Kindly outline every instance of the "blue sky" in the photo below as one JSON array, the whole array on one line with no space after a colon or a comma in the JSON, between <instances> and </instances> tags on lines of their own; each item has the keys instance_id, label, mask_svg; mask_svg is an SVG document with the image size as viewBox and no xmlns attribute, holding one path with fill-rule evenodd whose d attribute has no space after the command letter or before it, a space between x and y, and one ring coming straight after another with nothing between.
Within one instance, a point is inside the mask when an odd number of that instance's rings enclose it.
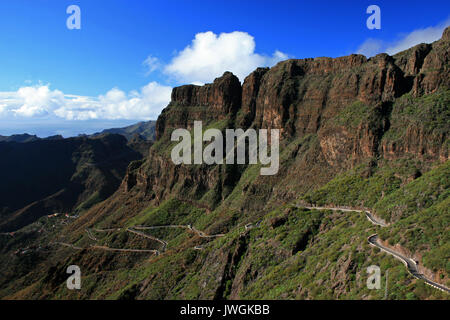
<instances>
[{"instance_id":1,"label":"blue sky","mask_svg":"<svg viewBox=\"0 0 450 320\"><path fill-rule=\"evenodd\" d=\"M336 57L356 52L371 55L382 51L395 52L418 41L432 42L450 20L450 1L274 1L265 0L163 1L87 0L5 0L0 2L0 135L27 132L42 136L59 133L68 136L96 131L106 127L130 124L140 120L155 119L167 102L171 87L186 83L208 83L228 68L242 78L257 66L269 66L288 57L297 58L324 56ZM67 7L74 4L81 8L81 30L70 30L66 27ZM368 30L366 8L373 3L381 8L381 30Z\"/></svg>"}]
</instances>

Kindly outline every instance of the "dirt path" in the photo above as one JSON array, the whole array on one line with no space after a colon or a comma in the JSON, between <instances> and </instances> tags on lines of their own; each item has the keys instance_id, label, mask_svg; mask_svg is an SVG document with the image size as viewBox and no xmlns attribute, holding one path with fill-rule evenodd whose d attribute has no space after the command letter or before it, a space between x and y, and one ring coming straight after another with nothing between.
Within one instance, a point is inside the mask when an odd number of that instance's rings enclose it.
<instances>
[{"instance_id":1,"label":"dirt path","mask_svg":"<svg viewBox=\"0 0 450 320\"><path fill-rule=\"evenodd\" d=\"M356 212L365 213L366 216L369 221L373 224L378 225L383 227L388 226L388 224L379 218L374 216L369 210L364 210L347 208L339 207L304 207L302 208L321 210L344 211L342 212Z\"/></svg>"},{"instance_id":2,"label":"dirt path","mask_svg":"<svg viewBox=\"0 0 450 320\"><path fill-rule=\"evenodd\" d=\"M135 226L130 228L126 228L126 231L147 239L161 243L162 247L158 250L152 249L129 249L113 248L106 246L96 244L86 248L78 247L71 244L61 242L57 242L57 244L68 247L78 250L89 249L96 249L108 251L121 252L148 253L150 253L158 255L166 251L168 244L166 241L158 238L136 230L153 230L163 228L181 228L189 230L195 233L200 237L205 238L212 238L225 236L225 234L221 234L209 235L202 231L198 230L190 225L161 225L159 226ZM105 229L93 228L84 228L89 238L97 243L98 239L94 235L91 230L96 232L103 233L119 231L123 230L124 228L109 228ZM194 249L197 250L203 250L203 247L199 246L195 246Z\"/></svg>"},{"instance_id":3,"label":"dirt path","mask_svg":"<svg viewBox=\"0 0 450 320\"><path fill-rule=\"evenodd\" d=\"M107 251L124 252L143 253L151 253L157 255L159 255L160 254L158 250L146 249L129 249L113 248L105 246L95 245L91 245L90 248L93 249L98 249Z\"/></svg>"},{"instance_id":4,"label":"dirt path","mask_svg":"<svg viewBox=\"0 0 450 320\"><path fill-rule=\"evenodd\" d=\"M146 234L142 232L137 231L130 228L127 228L126 231L137 235L148 239L156 241L162 244L160 251L164 252L165 251L168 244L167 242L158 238Z\"/></svg>"},{"instance_id":5,"label":"dirt path","mask_svg":"<svg viewBox=\"0 0 450 320\"><path fill-rule=\"evenodd\" d=\"M55 244L61 245L62 246L69 247L76 250L82 250L86 248L79 247L72 244L67 243L63 242L53 242L55 243L50 243L50 245Z\"/></svg>"},{"instance_id":6,"label":"dirt path","mask_svg":"<svg viewBox=\"0 0 450 320\"><path fill-rule=\"evenodd\" d=\"M199 236L203 238L207 238L222 237L226 235L224 234L219 234L209 235L204 232L197 229L191 225L162 225L160 226L137 226L133 227L133 229L144 230L152 230L162 228L180 228L187 229L195 233Z\"/></svg>"}]
</instances>

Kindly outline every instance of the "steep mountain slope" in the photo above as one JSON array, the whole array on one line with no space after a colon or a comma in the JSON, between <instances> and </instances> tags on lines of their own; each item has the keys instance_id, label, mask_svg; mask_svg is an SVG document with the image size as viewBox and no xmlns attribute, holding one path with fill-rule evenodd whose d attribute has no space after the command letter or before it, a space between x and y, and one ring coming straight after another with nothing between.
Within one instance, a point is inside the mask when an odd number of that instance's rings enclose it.
<instances>
[{"instance_id":1,"label":"steep mountain slope","mask_svg":"<svg viewBox=\"0 0 450 320\"><path fill-rule=\"evenodd\" d=\"M51 230L45 218L20 231L13 237L3 236L1 256L10 258L8 263L1 262L0 297L18 298L224 299L247 298L297 298L312 299L337 298L382 299L385 290L370 290L366 288L367 265L380 265L384 277L389 269L389 299L448 299L448 295L411 276L401 262L369 245L366 238L377 232L386 244L418 259L423 272L444 285L449 285L448 192L449 170L450 29L446 29L441 40L429 45L420 45L393 56L381 54L369 59L358 54L339 58L320 58L283 61L270 69L256 69L242 84L229 72L204 87L191 85L174 88L169 106L163 110L156 124L156 140L145 159L131 163L120 187L112 196L83 213L79 218ZM274 176L260 176L260 165L175 165L169 156L175 143L170 141L171 132L179 127L192 130L194 120L202 120L204 128L281 129L280 171ZM368 207L390 224L383 228L373 225L359 212L341 212L301 208L315 204L344 207ZM82 268L82 290L74 292L65 288L66 268L73 263ZM157 250L158 255L152 255L149 250Z\"/></svg>"}]
</instances>

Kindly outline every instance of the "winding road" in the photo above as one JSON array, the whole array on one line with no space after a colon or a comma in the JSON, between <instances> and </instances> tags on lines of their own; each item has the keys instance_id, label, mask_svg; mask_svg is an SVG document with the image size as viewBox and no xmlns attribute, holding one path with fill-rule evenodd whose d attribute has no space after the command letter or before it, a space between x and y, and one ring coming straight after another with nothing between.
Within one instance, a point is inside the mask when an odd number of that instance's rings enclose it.
<instances>
[{"instance_id":1,"label":"winding road","mask_svg":"<svg viewBox=\"0 0 450 320\"><path fill-rule=\"evenodd\" d=\"M223 237L226 234L218 234L210 235L197 229L191 225L160 225L158 226L137 226L126 228L126 231L151 240L156 241L162 244L161 250L139 249L127 249L111 248L106 246L96 245L92 245L88 248L95 249L99 249L109 251L123 252L150 253L158 255L166 250L168 242L136 230L151 230L163 228L181 228L189 230L195 233L200 237L207 238ZM450 289L445 286L434 281L428 278L419 271L418 263L412 259L403 255L396 251L383 245L380 240L377 234L373 234L367 239L370 245L378 248L382 251L393 256L404 264L411 275L416 278L422 280L428 285L441 291L449 293ZM383 227L389 226L386 222L377 217L370 211L357 209L338 207L321 207L296 205L297 208L305 208L311 210L327 210L347 212L355 212L364 213L369 221L373 224ZM109 232L122 230L122 228L101 229L93 228L95 232ZM62 242L54 242L57 244L79 250L86 249ZM91 229L85 228L90 239L97 242L97 238L91 233ZM244 229L248 230L260 224L256 224L246 224ZM194 250L203 250L203 246L195 246Z\"/></svg>"},{"instance_id":2,"label":"winding road","mask_svg":"<svg viewBox=\"0 0 450 320\"><path fill-rule=\"evenodd\" d=\"M384 227L388 226L389 225L380 219L375 217L374 216L369 210L352 209L350 208L329 207L309 207L307 206L302 208L304 208L308 209L323 210L341 211L344 212L356 212L365 213L365 214L367 218L372 224L377 225ZM302 207L302 206L296 206L298 207Z\"/></svg>"},{"instance_id":3,"label":"winding road","mask_svg":"<svg viewBox=\"0 0 450 320\"><path fill-rule=\"evenodd\" d=\"M143 230L150 230L162 228L182 228L187 229L197 234L199 237L206 238L222 237L226 235L224 234L219 234L209 235L197 229L191 225L162 225L160 226L137 226L133 227L134 229Z\"/></svg>"},{"instance_id":4,"label":"winding road","mask_svg":"<svg viewBox=\"0 0 450 320\"><path fill-rule=\"evenodd\" d=\"M158 250L148 249L127 249L113 248L105 246L95 245L91 245L90 248L95 249L99 249L107 251L124 252L146 253L151 253L157 255L159 255L159 251Z\"/></svg>"},{"instance_id":5,"label":"winding road","mask_svg":"<svg viewBox=\"0 0 450 320\"><path fill-rule=\"evenodd\" d=\"M89 249L98 249L107 251L120 252L148 253L152 253L158 255L166 251L168 243L164 240L158 238L136 230L153 230L161 228L181 228L189 230L195 233L202 238L208 238L221 237L226 235L224 234L218 234L210 235L203 232L190 225L161 225L159 226L138 226L130 227L125 229L126 231L137 235L144 238L159 242L162 246L159 250L153 249L128 249L112 248L107 246L97 245L91 245L87 248L78 247L71 244L66 243L62 242L57 242L53 243L68 247L78 250ZM97 243L98 240L90 230L101 233L120 231L124 228L112 228L104 229L94 228L90 229L88 228L84 228L89 238ZM203 250L203 246L195 246L194 249L197 250Z\"/></svg>"},{"instance_id":6,"label":"winding road","mask_svg":"<svg viewBox=\"0 0 450 320\"><path fill-rule=\"evenodd\" d=\"M127 249L113 248L105 246L95 245L89 245L91 246L86 248L75 246L75 245L63 242L55 242L50 244L56 244L67 247L77 250L99 249L107 251L125 252L146 253L152 253L157 255L159 254L158 250L138 249Z\"/></svg>"},{"instance_id":7,"label":"winding road","mask_svg":"<svg viewBox=\"0 0 450 320\"><path fill-rule=\"evenodd\" d=\"M449 288L446 287L427 278L419 271L417 262L412 259L405 256L387 247L383 246L380 242L377 234L369 236L368 241L370 245L377 247L381 250L393 256L404 263L410 274L416 278L423 280L427 284L437 289L448 293L450 292Z\"/></svg>"},{"instance_id":8,"label":"winding road","mask_svg":"<svg viewBox=\"0 0 450 320\"><path fill-rule=\"evenodd\" d=\"M405 256L400 253L389 248L381 244L380 240L377 234L372 234L368 239L369 244L378 248L382 251L391 255L402 262L406 267L409 273L414 277L418 279L423 280L426 284L444 292L450 293L450 289L445 286L427 278L419 270L417 262L410 258ZM328 210L348 212L356 212L365 213L366 217L372 224L384 227L388 226L388 224L376 217L368 210L351 209L347 208L331 207L311 207L301 206L297 205L297 207L302 207L307 209L324 210Z\"/></svg>"},{"instance_id":9,"label":"winding road","mask_svg":"<svg viewBox=\"0 0 450 320\"><path fill-rule=\"evenodd\" d=\"M85 230L87 233L89 238L94 241L97 241L97 238L91 233L90 229L86 228Z\"/></svg>"},{"instance_id":10,"label":"winding road","mask_svg":"<svg viewBox=\"0 0 450 320\"><path fill-rule=\"evenodd\" d=\"M156 241L162 244L161 251L163 251L164 252L168 244L166 241L160 239L144 233L142 232L137 231L130 228L127 228L126 231L140 236L148 239Z\"/></svg>"}]
</instances>

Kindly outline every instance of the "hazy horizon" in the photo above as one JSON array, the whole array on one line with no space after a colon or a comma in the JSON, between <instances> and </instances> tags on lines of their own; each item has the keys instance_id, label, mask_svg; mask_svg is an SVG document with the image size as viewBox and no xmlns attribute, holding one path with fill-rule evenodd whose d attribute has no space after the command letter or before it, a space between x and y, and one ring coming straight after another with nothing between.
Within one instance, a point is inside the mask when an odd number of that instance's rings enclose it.
<instances>
[{"instance_id":1,"label":"hazy horizon","mask_svg":"<svg viewBox=\"0 0 450 320\"><path fill-rule=\"evenodd\" d=\"M34 122L26 123L10 123L10 127L8 124L2 124L0 131L0 136L9 136L19 134L26 134L35 135L42 139L50 136L59 135L63 136L65 138L75 137L79 135L87 134L88 135L103 131L104 129L120 128L132 125L144 120L107 120L101 121L85 120L87 121L69 122L65 121L46 123L32 123Z\"/></svg>"}]
</instances>

